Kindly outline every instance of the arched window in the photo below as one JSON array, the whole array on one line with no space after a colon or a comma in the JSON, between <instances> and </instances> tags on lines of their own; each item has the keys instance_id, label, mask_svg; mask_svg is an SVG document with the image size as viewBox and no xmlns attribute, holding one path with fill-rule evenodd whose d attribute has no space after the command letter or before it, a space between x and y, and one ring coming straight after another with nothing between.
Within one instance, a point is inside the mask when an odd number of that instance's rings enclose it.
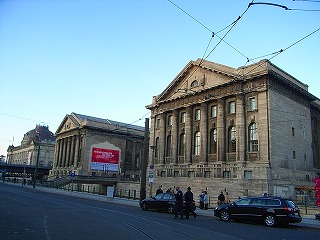
<instances>
[{"instance_id":1,"label":"arched window","mask_svg":"<svg viewBox=\"0 0 320 240\"><path fill-rule=\"evenodd\" d=\"M217 152L217 129L212 129L210 132L210 153L212 154L216 154Z\"/></svg>"},{"instance_id":2,"label":"arched window","mask_svg":"<svg viewBox=\"0 0 320 240\"><path fill-rule=\"evenodd\" d=\"M167 136L166 151L166 157L170 157L171 155L171 135L169 135Z\"/></svg>"},{"instance_id":3,"label":"arched window","mask_svg":"<svg viewBox=\"0 0 320 240\"><path fill-rule=\"evenodd\" d=\"M184 156L185 150L185 133L181 133L180 135L179 144L179 156Z\"/></svg>"},{"instance_id":4,"label":"arched window","mask_svg":"<svg viewBox=\"0 0 320 240\"><path fill-rule=\"evenodd\" d=\"M236 152L236 130L235 126L231 126L228 130L228 152Z\"/></svg>"},{"instance_id":5,"label":"arched window","mask_svg":"<svg viewBox=\"0 0 320 240\"><path fill-rule=\"evenodd\" d=\"M198 86L198 82L199 81L195 80L191 83L191 87L197 87Z\"/></svg>"},{"instance_id":6,"label":"arched window","mask_svg":"<svg viewBox=\"0 0 320 240\"><path fill-rule=\"evenodd\" d=\"M195 131L194 140L194 155L200 155L200 141L201 141L200 137L200 133L198 130L196 133Z\"/></svg>"},{"instance_id":7,"label":"arched window","mask_svg":"<svg viewBox=\"0 0 320 240\"><path fill-rule=\"evenodd\" d=\"M258 150L258 128L256 123L253 123L249 125L249 151L252 152L257 152Z\"/></svg>"}]
</instances>

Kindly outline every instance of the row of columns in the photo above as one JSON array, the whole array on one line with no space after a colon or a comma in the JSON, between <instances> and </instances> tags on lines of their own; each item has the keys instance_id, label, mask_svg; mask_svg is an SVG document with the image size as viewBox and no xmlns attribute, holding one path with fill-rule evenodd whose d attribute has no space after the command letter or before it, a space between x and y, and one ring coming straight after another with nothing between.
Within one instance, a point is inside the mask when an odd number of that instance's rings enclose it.
<instances>
[{"instance_id":1,"label":"row of columns","mask_svg":"<svg viewBox=\"0 0 320 240\"><path fill-rule=\"evenodd\" d=\"M55 152L56 160L55 167L61 168L74 166L75 168L78 167L79 146L79 137L78 135L75 135L71 136L59 139L57 141Z\"/></svg>"},{"instance_id":2,"label":"row of columns","mask_svg":"<svg viewBox=\"0 0 320 240\"><path fill-rule=\"evenodd\" d=\"M226 156L228 145L228 129L231 125L227 123L227 115L229 110L225 99L217 99L217 105L218 113L216 117L217 139L218 144L217 149L217 157L218 161L226 161L227 157ZM234 116L236 129L237 140L236 145L237 161L244 161L246 156L245 154L246 148L246 131L245 98L242 94L236 98L236 115ZM158 158L158 163L163 164L166 156L166 145L168 133L167 118L167 113L163 113L160 115L156 115L152 117L153 129L151 133L152 144L155 145L155 139L159 136L158 156L153 156L154 158ZM199 123L199 128L201 139L199 162L208 162L209 145L210 143L209 139L211 127L209 124L208 102L205 102L200 105L201 115ZM192 163L192 159L194 140L194 114L195 106L188 106L186 109L186 120L184 125L185 141L185 146L184 163ZM179 143L181 131L179 111L177 108L172 111L172 126L170 126L171 130L172 147L171 160L172 163L177 163ZM158 135L155 125L156 119L160 117L160 131Z\"/></svg>"}]
</instances>

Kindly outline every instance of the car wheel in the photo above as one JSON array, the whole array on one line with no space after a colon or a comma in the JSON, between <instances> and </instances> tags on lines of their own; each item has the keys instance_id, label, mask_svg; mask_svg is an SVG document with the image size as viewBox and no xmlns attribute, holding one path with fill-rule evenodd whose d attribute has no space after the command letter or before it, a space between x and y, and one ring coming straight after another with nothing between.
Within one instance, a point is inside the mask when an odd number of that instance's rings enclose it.
<instances>
[{"instance_id":1,"label":"car wheel","mask_svg":"<svg viewBox=\"0 0 320 240\"><path fill-rule=\"evenodd\" d=\"M271 214L267 214L264 218L264 222L267 226L272 227L276 225L276 221L275 216Z\"/></svg>"},{"instance_id":2,"label":"car wheel","mask_svg":"<svg viewBox=\"0 0 320 240\"><path fill-rule=\"evenodd\" d=\"M173 205L169 205L167 211L169 212L167 213L173 214L174 212L174 206Z\"/></svg>"},{"instance_id":3,"label":"car wheel","mask_svg":"<svg viewBox=\"0 0 320 240\"><path fill-rule=\"evenodd\" d=\"M142 210L144 211L148 210L146 203L142 203L141 206Z\"/></svg>"},{"instance_id":4,"label":"car wheel","mask_svg":"<svg viewBox=\"0 0 320 240\"><path fill-rule=\"evenodd\" d=\"M229 213L225 210L222 210L219 215L220 219L224 221L229 221L230 217Z\"/></svg>"}]
</instances>

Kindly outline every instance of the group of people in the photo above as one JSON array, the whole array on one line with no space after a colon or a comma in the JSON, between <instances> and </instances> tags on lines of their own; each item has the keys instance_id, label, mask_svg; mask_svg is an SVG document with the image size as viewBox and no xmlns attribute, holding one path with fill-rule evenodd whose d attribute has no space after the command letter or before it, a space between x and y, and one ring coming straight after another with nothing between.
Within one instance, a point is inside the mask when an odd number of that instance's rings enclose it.
<instances>
[{"instance_id":1,"label":"group of people","mask_svg":"<svg viewBox=\"0 0 320 240\"><path fill-rule=\"evenodd\" d=\"M222 191L221 192L218 197L218 205L222 205L230 203L229 195L227 191L225 194L227 195L224 195Z\"/></svg>"},{"instance_id":2,"label":"group of people","mask_svg":"<svg viewBox=\"0 0 320 240\"><path fill-rule=\"evenodd\" d=\"M199 195L200 203L200 209L204 209L207 210L208 208L209 202L209 198L207 192L208 191L204 191Z\"/></svg>"},{"instance_id":3,"label":"group of people","mask_svg":"<svg viewBox=\"0 0 320 240\"><path fill-rule=\"evenodd\" d=\"M186 215L186 219L189 219L190 212L196 219L197 214L193 211L192 206L194 202L193 194L190 187L188 187L186 192L184 195L183 193L179 186L177 186L172 189L173 188L169 188L166 192L170 192L174 194L176 202L175 207L175 219L178 218L179 213L182 216L179 218L183 219L183 201L184 199L186 203L186 207L185 211ZM202 209L207 210L209 205L209 197L207 193L207 191L202 191L200 195L199 194L200 204L200 209ZM217 204L222 205L230 203L229 195L228 192L223 193L223 191L222 190L218 196L218 200ZM156 192L156 195L160 194L158 193L163 193L162 186L163 185L160 185Z\"/></svg>"},{"instance_id":4,"label":"group of people","mask_svg":"<svg viewBox=\"0 0 320 240\"><path fill-rule=\"evenodd\" d=\"M197 215L192 208L192 207L194 201L193 196L193 194L190 187L188 187L186 192L184 195L183 193L179 186L176 186L175 189L175 193L174 193L176 201L175 206L175 215L174 219L177 219L179 214L181 215L180 219L183 219L184 214L183 205L183 199L184 199L186 203L186 207L185 211L186 215L186 219L189 219L190 212L196 219Z\"/></svg>"}]
</instances>

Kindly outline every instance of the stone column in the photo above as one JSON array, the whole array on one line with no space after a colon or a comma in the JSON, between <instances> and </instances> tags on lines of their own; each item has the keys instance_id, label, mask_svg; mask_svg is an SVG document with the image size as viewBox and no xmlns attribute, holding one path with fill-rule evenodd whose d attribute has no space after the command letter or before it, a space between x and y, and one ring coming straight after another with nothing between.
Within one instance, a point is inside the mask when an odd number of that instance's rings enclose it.
<instances>
[{"instance_id":1,"label":"stone column","mask_svg":"<svg viewBox=\"0 0 320 240\"><path fill-rule=\"evenodd\" d=\"M178 156L178 130L179 118L178 114L179 114L177 110L173 110L172 123L172 130L171 134L172 142L172 152L171 163L178 163L177 154Z\"/></svg>"},{"instance_id":2,"label":"stone column","mask_svg":"<svg viewBox=\"0 0 320 240\"><path fill-rule=\"evenodd\" d=\"M69 137L67 137L66 152L66 167L69 167L70 165L70 152L71 138Z\"/></svg>"},{"instance_id":3,"label":"stone column","mask_svg":"<svg viewBox=\"0 0 320 240\"><path fill-rule=\"evenodd\" d=\"M75 145L75 150L74 155L73 164L75 168L78 167L78 163L79 149L79 137L81 136L77 135L74 137L76 138Z\"/></svg>"},{"instance_id":4,"label":"stone column","mask_svg":"<svg viewBox=\"0 0 320 240\"><path fill-rule=\"evenodd\" d=\"M159 164L165 164L165 155L166 147L165 149L166 143L166 123L165 118L166 120L166 114L164 113L162 113L160 117L160 132L161 134L159 140Z\"/></svg>"},{"instance_id":5,"label":"stone column","mask_svg":"<svg viewBox=\"0 0 320 240\"><path fill-rule=\"evenodd\" d=\"M155 155L155 143L156 145L155 138L156 121L156 117L155 116L151 116L151 120L150 137L150 141L149 143L151 148L151 146L153 147L148 150L150 150L149 153L149 161L150 165L153 164L155 164L155 162L154 160L156 156Z\"/></svg>"},{"instance_id":6,"label":"stone column","mask_svg":"<svg viewBox=\"0 0 320 240\"><path fill-rule=\"evenodd\" d=\"M193 120L193 116L192 112L193 110L191 106L190 106L186 108L186 114L185 133L186 138L185 151L185 163L192 163L192 157L191 159L192 153L192 140L193 136L192 129Z\"/></svg>"},{"instance_id":7,"label":"stone column","mask_svg":"<svg viewBox=\"0 0 320 240\"><path fill-rule=\"evenodd\" d=\"M237 157L237 161L245 161L246 159L246 138L247 140L246 132L245 107L245 96L243 95L239 95L236 100L236 137Z\"/></svg>"},{"instance_id":8,"label":"stone column","mask_svg":"<svg viewBox=\"0 0 320 240\"><path fill-rule=\"evenodd\" d=\"M62 163L62 167L66 167L66 154L67 150L66 152L67 148L67 138L64 138L63 141L63 150Z\"/></svg>"},{"instance_id":9,"label":"stone column","mask_svg":"<svg viewBox=\"0 0 320 240\"><path fill-rule=\"evenodd\" d=\"M63 151L63 142L64 140L63 139L59 139L59 157L58 162L59 160L58 167L62 167L62 163Z\"/></svg>"},{"instance_id":10,"label":"stone column","mask_svg":"<svg viewBox=\"0 0 320 240\"><path fill-rule=\"evenodd\" d=\"M226 143L227 139L226 122L226 112L227 110L225 104L225 100L223 99L218 99L217 112L217 158L218 156L217 161L225 161L226 159Z\"/></svg>"},{"instance_id":11,"label":"stone column","mask_svg":"<svg viewBox=\"0 0 320 240\"><path fill-rule=\"evenodd\" d=\"M200 129L201 144L200 149L200 159L199 161L203 163L207 163L208 161L208 105L206 102L201 104L201 110Z\"/></svg>"},{"instance_id":12,"label":"stone column","mask_svg":"<svg viewBox=\"0 0 320 240\"><path fill-rule=\"evenodd\" d=\"M74 166L74 153L75 155L74 151L75 147L74 148L75 140L75 136L72 136L71 139L70 154L69 163L70 161L69 165L72 166Z\"/></svg>"}]
</instances>

